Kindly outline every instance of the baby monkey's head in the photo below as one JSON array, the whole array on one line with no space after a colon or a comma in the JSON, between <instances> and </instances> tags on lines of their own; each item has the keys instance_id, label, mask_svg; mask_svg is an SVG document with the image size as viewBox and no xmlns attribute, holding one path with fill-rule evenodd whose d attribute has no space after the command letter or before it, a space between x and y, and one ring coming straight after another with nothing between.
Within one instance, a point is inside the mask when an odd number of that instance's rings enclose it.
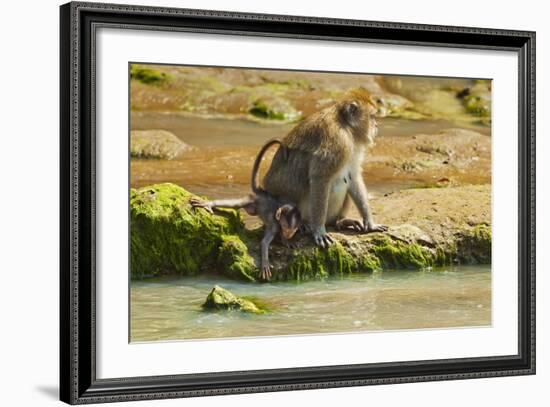
<instances>
[{"instance_id":1,"label":"baby monkey's head","mask_svg":"<svg viewBox=\"0 0 550 407\"><path fill-rule=\"evenodd\" d=\"M285 204L276 210L275 217L281 228L281 234L284 239L289 240L293 237L300 226L301 222L301 216L300 212L296 206L288 204Z\"/></svg>"}]
</instances>

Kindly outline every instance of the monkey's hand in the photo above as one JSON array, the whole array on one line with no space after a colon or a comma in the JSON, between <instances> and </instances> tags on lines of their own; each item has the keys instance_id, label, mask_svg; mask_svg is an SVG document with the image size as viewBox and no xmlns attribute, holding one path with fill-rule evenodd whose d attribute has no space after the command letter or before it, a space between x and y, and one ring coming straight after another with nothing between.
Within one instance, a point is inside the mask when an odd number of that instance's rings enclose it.
<instances>
[{"instance_id":1,"label":"monkey's hand","mask_svg":"<svg viewBox=\"0 0 550 407\"><path fill-rule=\"evenodd\" d=\"M266 265L262 265L261 271L260 273L260 277L262 280L266 280L266 281L270 279L272 275L271 270L271 268L269 264L264 264Z\"/></svg>"},{"instance_id":2,"label":"monkey's hand","mask_svg":"<svg viewBox=\"0 0 550 407\"><path fill-rule=\"evenodd\" d=\"M364 221L365 227L364 233L379 232L384 232L388 230L388 226L371 223L366 220Z\"/></svg>"},{"instance_id":3,"label":"monkey's hand","mask_svg":"<svg viewBox=\"0 0 550 407\"><path fill-rule=\"evenodd\" d=\"M317 245L323 248L327 248L328 247L334 243L334 239L329 235L323 227L319 229L312 231L313 239L316 245Z\"/></svg>"},{"instance_id":4,"label":"monkey's hand","mask_svg":"<svg viewBox=\"0 0 550 407\"><path fill-rule=\"evenodd\" d=\"M191 198L189 201L193 208L202 208L208 211L208 212L212 214L214 213L210 202L204 201L197 198Z\"/></svg>"}]
</instances>

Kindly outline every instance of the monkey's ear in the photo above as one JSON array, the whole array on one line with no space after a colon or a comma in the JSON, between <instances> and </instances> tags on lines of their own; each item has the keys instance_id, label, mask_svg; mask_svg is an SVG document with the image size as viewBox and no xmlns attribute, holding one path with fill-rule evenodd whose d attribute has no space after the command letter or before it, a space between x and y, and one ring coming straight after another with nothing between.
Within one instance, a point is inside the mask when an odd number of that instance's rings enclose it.
<instances>
[{"instance_id":1,"label":"monkey's ear","mask_svg":"<svg viewBox=\"0 0 550 407\"><path fill-rule=\"evenodd\" d=\"M283 207L280 207L276 210L275 215L275 219L278 221L280 221L282 214L283 211Z\"/></svg>"}]
</instances>

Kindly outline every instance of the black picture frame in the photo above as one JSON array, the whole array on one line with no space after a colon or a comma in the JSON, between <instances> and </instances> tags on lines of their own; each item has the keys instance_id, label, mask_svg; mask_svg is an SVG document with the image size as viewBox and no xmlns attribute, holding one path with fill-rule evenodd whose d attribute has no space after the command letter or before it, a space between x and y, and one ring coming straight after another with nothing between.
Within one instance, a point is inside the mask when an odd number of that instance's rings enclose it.
<instances>
[{"instance_id":1,"label":"black picture frame","mask_svg":"<svg viewBox=\"0 0 550 407\"><path fill-rule=\"evenodd\" d=\"M522 31L290 16L73 2L60 6L60 219L60 399L67 403L76 404L307 389L531 374L535 374L535 32ZM94 38L96 28L106 26L137 30L165 30L238 35L383 43L392 44L515 51L519 58L519 161L518 172L519 230L518 294L519 322L518 353L506 356L293 368L232 372L104 379L96 379L95 306L96 302L95 273L95 57Z\"/></svg>"}]
</instances>

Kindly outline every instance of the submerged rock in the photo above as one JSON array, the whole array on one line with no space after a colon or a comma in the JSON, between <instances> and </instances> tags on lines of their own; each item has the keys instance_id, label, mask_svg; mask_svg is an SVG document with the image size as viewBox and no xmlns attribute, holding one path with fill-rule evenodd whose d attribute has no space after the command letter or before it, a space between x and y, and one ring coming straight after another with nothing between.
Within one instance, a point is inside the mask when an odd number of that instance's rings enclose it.
<instances>
[{"instance_id":1,"label":"submerged rock","mask_svg":"<svg viewBox=\"0 0 550 407\"><path fill-rule=\"evenodd\" d=\"M355 232L330 232L337 243L325 250L315 247L307 235L296 238L296 248L290 249L273 243L270 250L272 269L272 281L287 280L299 281L325 278L330 275L342 275L388 269L416 269L453 264L491 263L491 189L490 185L405 190L370 200L377 221L389 225L389 230L384 233L359 234ZM161 184L130 190L131 275L134 279L165 274L194 275L201 273L220 273L230 278L248 281L258 281L259 270L261 229L250 231L245 228L240 214L233 210L220 210L212 214L202 209L193 209L188 202L194 195L174 184Z\"/></svg>"},{"instance_id":2,"label":"submerged rock","mask_svg":"<svg viewBox=\"0 0 550 407\"><path fill-rule=\"evenodd\" d=\"M205 302L202 306L204 310L238 310L244 312L258 314L266 313L265 311L259 308L253 301L237 296L229 291L217 285L216 285L208 295Z\"/></svg>"},{"instance_id":3,"label":"submerged rock","mask_svg":"<svg viewBox=\"0 0 550 407\"><path fill-rule=\"evenodd\" d=\"M171 159L176 157L182 152L191 148L172 133L165 130L131 130L130 149L131 157L140 158Z\"/></svg>"}]
</instances>

